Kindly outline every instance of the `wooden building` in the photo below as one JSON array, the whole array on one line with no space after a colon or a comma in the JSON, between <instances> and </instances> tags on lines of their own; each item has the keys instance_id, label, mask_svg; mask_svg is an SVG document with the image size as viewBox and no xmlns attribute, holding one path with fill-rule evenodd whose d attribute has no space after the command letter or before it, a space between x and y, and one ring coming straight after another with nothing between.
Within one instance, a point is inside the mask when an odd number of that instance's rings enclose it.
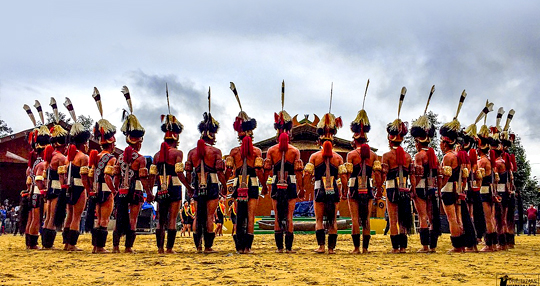
<instances>
[{"instance_id":1,"label":"wooden building","mask_svg":"<svg viewBox=\"0 0 540 286\"><path fill-rule=\"evenodd\" d=\"M310 155L321 149L317 142L319 135L317 134L316 127L319 120L318 116L314 114L314 120L310 121L308 115L304 115L303 119L299 121L297 120L298 114L293 119L293 127L291 131L291 139L290 144L299 149L302 161L306 164L309 160ZM351 144L351 140L346 140L341 138L335 137L333 143L335 151L342 156L345 161L348 152L354 150ZM272 201L269 194L263 198L260 197L256 215L259 216L266 216L270 215L272 208ZM276 135L272 137L253 144L262 149L264 159L266 157L266 153L269 148L277 143ZM308 201L313 200L313 184L308 184L304 186L306 191L303 199L299 199L298 201ZM341 201L339 204L339 214L346 217L350 216L350 213L347 201ZM376 204L378 209L380 204Z\"/></svg>"},{"instance_id":2,"label":"wooden building","mask_svg":"<svg viewBox=\"0 0 540 286\"><path fill-rule=\"evenodd\" d=\"M32 128L0 138L0 200L2 203L5 199L9 199L12 202L18 202L20 197L20 192L26 188L26 174L27 164L31 148L28 143L27 136L34 129ZM91 139L89 145L91 150L93 149L100 150L99 141ZM60 124L68 131L72 126L62 121ZM117 156L122 153L122 149L116 148L115 155ZM51 123L48 127L52 127Z\"/></svg>"}]
</instances>

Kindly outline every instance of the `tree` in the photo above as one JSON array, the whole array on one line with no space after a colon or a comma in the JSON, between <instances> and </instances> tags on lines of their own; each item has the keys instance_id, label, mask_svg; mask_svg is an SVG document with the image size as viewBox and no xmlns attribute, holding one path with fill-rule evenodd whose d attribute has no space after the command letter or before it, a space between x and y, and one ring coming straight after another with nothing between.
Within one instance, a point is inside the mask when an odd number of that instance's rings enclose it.
<instances>
[{"instance_id":1,"label":"tree","mask_svg":"<svg viewBox=\"0 0 540 286\"><path fill-rule=\"evenodd\" d=\"M540 202L540 198L538 194L538 182L536 178L531 176L531 171L530 162L527 160L525 150L522 145L520 137L516 135L516 137L513 146L509 148L508 152L515 155L516 159L517 166L517 170L514 174L514 183L517 191L522 193L521 194L524 206L526 207L530 204L538 205Z\"/></svg>"},{"instance_id":2,"label":"tree","mask_svg":"<svg viewBox=\"0 0 540 286\"><path fill-rule=\"evenodd\" d=\"M93 127L94 123L94 121L90 116L80 115L79 115L77 119L77 121L83 125L85 129L86 129L91 131Z\"/></svg>"},{"instance_id":3,"label":"tree","mask_svg":"<svg viewBox=\"0 0 540 286\"><path fill-rule=\"evenodd\" d=\"M50 124L55 122L54 115L54 113L45 112L45 115L46 125ZM66 114L59 112L59 121L64 121L64 122L69 124L71 120L71 118L67 118Z\"/></svg>"},{"instance_id":4,"label":"tree","mask_svg":"<svg viewBox=\"0 0 540 286\"><path fill-rule=\"evenodd\" d=\"M436 130L435 134L428 146L433 148L439 160L442 160L443 155L440 149L439 142L439 136L438 131L441 125L441 122L437 120L439 115L430 111L426 114L430 123L434 125ZM410 154L413 158L417 151L415 145L415 139L411 136L409 132L404 139L403 146L406 152ZM418 119L418 118L412 120L411 123Z\"/></svg>"},{"instance_id":5,"label":"tree","mask_svg":"<svg viewBox=\"0 0 540 286\"><path fill-rule=\"evenodd\" d=\"M8 127L5 121L0 119L0 137L3 137L8 135L12 133L14 131L9 127Z\"/></svg>"}]
</instances>

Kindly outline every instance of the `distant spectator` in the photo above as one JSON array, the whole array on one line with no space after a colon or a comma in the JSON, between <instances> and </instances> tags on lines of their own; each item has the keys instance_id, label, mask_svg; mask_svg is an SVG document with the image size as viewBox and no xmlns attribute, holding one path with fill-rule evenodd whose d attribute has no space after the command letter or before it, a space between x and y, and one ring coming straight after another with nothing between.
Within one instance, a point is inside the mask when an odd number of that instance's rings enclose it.
<instances>
[{"instance_id":1,"label":"distant spectator","mask_svg":"<svg viewBox=\"0 0 540 286\"><path fill-rule=\"evenodd\" d=\"M532 235L530 234L536 235L536 221L538 212L536 208L531 204L529 208L528 210L527 208L528 226L528 235Z\"/></svg>"}]
</instances>

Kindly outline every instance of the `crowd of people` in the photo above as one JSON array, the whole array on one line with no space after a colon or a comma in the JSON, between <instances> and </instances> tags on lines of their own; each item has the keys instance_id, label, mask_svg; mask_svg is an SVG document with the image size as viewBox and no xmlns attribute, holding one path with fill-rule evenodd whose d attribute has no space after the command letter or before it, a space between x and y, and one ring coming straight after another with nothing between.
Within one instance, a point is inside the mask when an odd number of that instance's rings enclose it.
<instances>
[{"instance_id":1,"label":"crowd of people","mask_svg":"<svg viewBox=\"0 0 540 286\"><path fill-rule=\"evenodd\" d=\"M255 212L261 188L263 195L270 193L275 214L274 229L277 253L293 252L294 237L293 212L297 198L303 198L307 184L313 184L317 253L335 253L337 238L337 205L342 200L348 201L352 222L352 253L367 253L370 245L370 214L373 201L386 193L390 238L392 253L405 253L409 247L408 238L412 225L412 202L418 214L421 247L418 252L435 252L441 232L439 214L444 211L449 223L452 252L490 252L514 247L514 195L513 173L517 170L515 157L507 152L515 137L508 129L515 111L510 110L504 128L500 126L504 110L500 107L494 126L488 128L486 120L489 112L493 110L493 103L487 102L474 123L464 128L457 119L467 94L463 90L454 119L440 128L443 159L439 161L430 143L436 132L426 113L435 88L431 89L424 113L411 126L410 132L416 143L417 154L410 156L401 145L410 128L399 118L406 91L404 86L400 92L397 118L387 125L389 151L379 156L368 146L368 136L371 126L363 105L351 125L353 150L344 158L333 149L334 136L343 124L342 119L329 112L315 122L321 148L304 163L297 148L290 143L293 121L284 108L285 86L282 82L281 110L273 115L277 143L268 149L265 157L252 141L257 122L243 110L236 86L231 82L231 89L238 102L240 111L233 123L240 144L225 155L214 146L220 125L211 113L211 94L208 90L208 109L198 127L200 138L186 156L177 147L184 126L171 113L160 116L165 139L151 161L140 154L145 130L133 112L131 94L126 85L121 89L128 106L121 129L128 146L118 158L113 155L116 127L104 118L100 92L95 87L93 96L102 117L91 132L78 123L73 106L67 97L64 103L74 122L69 132L60 126L56 100L50 99L56 124L50 130L44 125L38 126L29 105L23 106L36 128L28 137L33 150L27 172L27 190L22 194L26 227L26 244L28 249L38 249L38 237L41 232L41 248L52 249L58 229L62 229L62 243L67 251L81 251L77 246L80 229L81 214L87 208L86 222L92 233L93 253L106 253L107 229L112 211L116 208L116 222L112 236L112 252L120 252L120 240L125 237L124 252L133 252L138 214L144 201L157 203L156 249L160 253L173 253L177 234L176 219L180 214L183 222L182 235L192 235L197 252L213 253L215 235L221 235L224 216L228 210L234 223L233 236L237 253L253 253ZM101 144L101 150L89 150L88 142L91 135ZM44 123L41 105L36 101L35 107ZM229 194L234 200L226 207L224 198ZM483 119L484 123L478 132L476 125ZM187 190L187 198L182 197L182 187ZM477 246L482 240L485 245L480 251ZM157 184L157 193L153 193L153 186Z\"/></svg>"},{"instance_id":2,"label":"crowd of people","mask_svg":"<svg viewBox=\"0 0 540 286\"><path fill-rule=\"evenodd\" d=\"M12 235L22 234L24 231L21 232L19 228L20 222L19 209L20 207L10 202L6 199L2 205L0 205L0 234L14 234Z\"/></svg>"}]
</instances>

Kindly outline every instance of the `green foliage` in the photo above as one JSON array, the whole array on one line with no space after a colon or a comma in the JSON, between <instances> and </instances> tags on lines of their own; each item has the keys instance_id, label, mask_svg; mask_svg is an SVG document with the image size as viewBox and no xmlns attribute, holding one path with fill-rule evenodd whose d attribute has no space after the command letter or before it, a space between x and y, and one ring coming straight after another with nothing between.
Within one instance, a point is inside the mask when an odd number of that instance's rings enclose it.
<instances>
[{"instance_id":1,"label":"green foliage","mask_svg":"<svg viewBox=\"0 0 540 286\"><path fill-rule=\"evenodd\" d=\"M514 183L517 191L521 193L522 198L524 207L527 208L531 204L538 205L540 202L540 198L538 192L538 181L535 177L531 177L531 169L530 162L527 160L525 150L522 145L520 137L516 135L516 138L513 146L509 148L508 152L515 155L516 159L517 166L517 170L514 174Z\"/></svg>"},{"instance_id":2,"label":"green foliage","mask_svg":"<svg viewBox=\"0 0 540 286\"><path fill-rule=\"evenodd\" d=\"M9 127L8 127L5 121L0 119L0 137L6 136L12 133L14 131Z\"/></svg>"},{"instance_id":3,"label":"green foliage","mask_svg":"<svg viewBox=\"0 0 540 286\"><path fill-rule=\"evenodd\" d=\"M94 123L94 121L90 116L80 115L78 116L77 117L77 121L83 125L85 129L89 130L91 131L93 127Z\"/></svg>"},{"instance_id":4,"label":"green foliage","mask_svg":"<svg viewBox=\"0 0 540 286\"><path fill-rule=\"evenodd\" d=\"M50 112L45 112L45 115L46 125L50 124L55 122L54 115L54 113L53 112L49 113ZM59 112L59 121L63 121L69 124L70 124L71 120L71 118L67 118L66 120L66 114Z\"/></svg>"},{"instance_id":5,"label":"green foliage","mask_svg":"<svg viewBox=\"0 0 540 286\"><path fill-rule=\"evenodd\" d=\"M436 130L435 135L429 145L431 147L434 149L439 161L442 160L443 155L439 145L440 140L438 131L442 123L438 119L438 114L429 111L427 114L429 121L435 126ZM405 137L402 145L407 153L414 157L417 152L415 145L415 141L413 137L409 133ZM410 127L412 123L419 118L416 118L409 123Z\"/></svg>"}]
</instances>

